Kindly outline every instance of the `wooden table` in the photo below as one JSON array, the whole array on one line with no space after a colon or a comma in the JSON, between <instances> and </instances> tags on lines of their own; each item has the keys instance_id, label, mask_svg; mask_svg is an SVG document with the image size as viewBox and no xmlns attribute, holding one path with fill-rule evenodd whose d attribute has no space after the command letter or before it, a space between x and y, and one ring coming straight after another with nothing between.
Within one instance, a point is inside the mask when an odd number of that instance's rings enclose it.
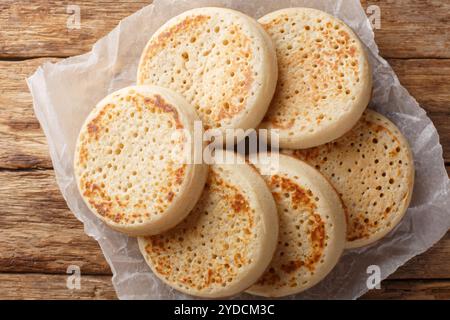
<instances>
[{"instance_id":1,"label":"wooden table","mask_svg":"<svg viewBox=\"0 0 450 320\"><path fill-rule=\"evenodd\" d=\"M44 1L24 1L2 0L0 4L0 231L0 298L53 299L116 298L111 282L111 272L96 242L84 234L82 225L69 210L56 185L45 138L32 110L32 100L24 80L42 63L88 52L93 43L112 29L120 20L148 4L148 1L77 0L73 2L81 8L81 28L70 30L65 26L68 18L67 1L56 0ZM448 173L450 165L450 0L366 0L362 6L377 5L381 8L381 29L376 31L376 38L382 54L394 68L403 84L428 112L439 131ZM450 299L450 232L430 250L412 260L383 282L382 289L370 292L364 298ZM81 266L82 277L80 290L69 290L66 286L68 265Z\"/></svg>"}]
</instances>

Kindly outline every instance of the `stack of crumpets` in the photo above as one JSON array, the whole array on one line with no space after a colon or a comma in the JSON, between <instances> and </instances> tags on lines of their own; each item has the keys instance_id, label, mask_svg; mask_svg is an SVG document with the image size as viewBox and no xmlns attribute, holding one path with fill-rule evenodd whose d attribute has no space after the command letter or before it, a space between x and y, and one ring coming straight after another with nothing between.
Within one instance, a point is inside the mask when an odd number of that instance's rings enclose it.
<instances>
[{"instance_id":1,"label":"stack of crumpets","mask_svg":"<svg viewBox=\"0 0 450 320\"><path fill-rule=\"evenodd\" d=\"M344 250L373 244L394 229L406 212L412 195L414 179L414 162L407 140L393 123L383 116L367 108L372 93L372 73L364 46L349 26L325 12L307 8L289 8L270 13L257 21L241 12L223 8L208 7L189 10L169 20L154 33L143 50L137 73L137 84L111 93L94 107L80 130L74 157L74 172L80 193L87 207L108 226L119 232L138 238L139 248L151 271L168 286L189 295L207 298L225 298L244 292L263 297L282 297L299 293L312 287L325 278L337 264ZM256 151L238 155L234 144L240 142L245 135L233 133L237 131L266 132L267 143L280 148L281 152ZM196 123L204 131L215 130L220 135L233 135L232 146L217 144L212 162L196 161L212 144L196 138Z\"/></svg>"}]
</instances>

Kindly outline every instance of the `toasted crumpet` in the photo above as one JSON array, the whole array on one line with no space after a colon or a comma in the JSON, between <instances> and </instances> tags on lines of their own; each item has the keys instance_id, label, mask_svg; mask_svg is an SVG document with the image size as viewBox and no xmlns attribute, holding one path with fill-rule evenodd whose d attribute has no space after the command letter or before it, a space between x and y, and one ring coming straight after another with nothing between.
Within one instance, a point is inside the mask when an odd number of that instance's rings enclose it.
<instances>
[{"instance_id":1,"label":"toasted crumpet","mask_svg":"<svg viewBox=\"0 0 450 320\"><path fill-rule=\"evenodd\" d=\"M289 8L273 12L259 19L260 22L272 38L277 52L279 73L277 89L267 114L260 127L268 129L279 129L279 145L284 148L299 149L317 146L331 141L343 135L354 126L370 101L372 86L371 70L365 50L355 33L342 21L322 11L306 8Z\"/></svg>"},{"instance_id":2,"label":"toasted crumpet","mask_svg":"<svg viewBox=\"0 0 450 320\"><path fill-rule=\"evenodd\" d=\"M274 197L278 210L280 227L278 245L273 260L264 274L247 292L257 295L269 297L280 297L298 293L312 287L320 281L331 271L338 261L345 245L346 225L345 215L340 198L329 182L315 169L303 162L285 155L280 155L278 171L264 177ZM266 169L263 164L255 165L259 170Z\"/></svg>"},{"instance_id":3,"label":"toasted crumpet","mask_svg":"<svg viewBox=\"0 0 450 320\"><path fill-rule=\"evenodd\" d=\"M184 155L190 156L197 147L188 136L193 135L194 121L198 119L193 108L179 95L169 90L157 87L138 86L125 88L106 97L94 108L82 127L78 138L74 162L74 170L80 193L90 210L108 225L116 230L133 236L155 234L173 227L185 217L193 207L200 196L206 180L207 166L202 164L196 165L179 156Z\"/></svg>"},{"instance_id":4,"label":"toasted crumpet","mask_svg":"<svg viewBox=\"0 0 450 320\"><path fill-rule=\"evenodd\" d=\"M246 164L213 164L210 168L206 187L197 205L184 221L175 228L163 234L139 238L139 247L145 259L155 274L171 287L190 295L212 298L219 298L234 295L250 287L263 273L271 261L276 246L278 235L278 218L274 200L262 178L252 167Z\"/></svg>"},{"instance_id":5,"label":"toasted crumpet","mask_svg":"<svg viewBox=\"0 0 450 320\"><path fill-rule=\"evenodd\" d=\"M275 50L270 38L259 24L251 18L239 12L229 9L208 7L193 9L171 19L152 36L143 52L139 65L137 79L137 84L154 84L169 88L183 95L196 109L206 129L220 129L223 133L226 128L238 128L245 129L256 128L264 117L274 92L278 75Z\"/></svg>"},{"instance_id":6,"label":"toasted crumpet","mask_svg":"<svg viewBox=\"0 0 450 320\"><path fill-rule=\"evenodd\" d=\"M362 118L352 130L339 139L325 145L305 150L287 150L286 152L313 165L330 180L342 198L348 221L346 248L360 247L374 242L382 238L398 224L409 206L414 184L414 164L411 152L407 141L396 126L385 117L367 108Z\"/></svg>"}]
</instances>

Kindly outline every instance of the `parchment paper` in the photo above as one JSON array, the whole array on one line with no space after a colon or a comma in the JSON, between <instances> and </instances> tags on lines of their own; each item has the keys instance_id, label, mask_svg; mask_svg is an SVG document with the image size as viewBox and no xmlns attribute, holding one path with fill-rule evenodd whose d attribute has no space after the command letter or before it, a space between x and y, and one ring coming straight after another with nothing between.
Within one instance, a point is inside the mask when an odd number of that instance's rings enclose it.
<instances>
[{"instance_id":1,"label":"parchment paper","mask_svg":"<svg viewBox=\"0 0 450 320\"><path fill-rule=\"evenodd\" d=\"M396 75L386 61L380 57L370 24L358 0L317 1L258 0L254 1L240 0L227 1L187 0L156 0L151 4L125 19L111 32L95 44L91 52L64 60L55 64L45 63L27 81L33 97L35 111L47 138L58 184L68 205L77 218L84 223L85 232L98 241L114 275L112 280L119 299L177 299L190 298L169 288L155 277L145 263L139 252L136 240L113 231L100 222L85 206L77 190L72 167L74 147L79 130L85 118L98 101L109 93L126 86L134 84L138 61L142 50L153 32L168 19L190 8L205 6L221 6L236 9L256 18L277 9L297 6L314 7L328 12L340 18L352 27L368 48L374 72L374 93L370 106L394 121L408 139L413 150L416 168L416 181L412 203L405 217L396 229L381 241L369 247L346 252L334 271L317 286L292 298L354 299L367 292L368 266L376 265L380 266L382 279L387 277L408 260L428 249L446 233L450 226L450 184L445 168L437 131L425 112L401 85ZM251 298L247 294L238 297Z\"/></svg>"}]
</instances>

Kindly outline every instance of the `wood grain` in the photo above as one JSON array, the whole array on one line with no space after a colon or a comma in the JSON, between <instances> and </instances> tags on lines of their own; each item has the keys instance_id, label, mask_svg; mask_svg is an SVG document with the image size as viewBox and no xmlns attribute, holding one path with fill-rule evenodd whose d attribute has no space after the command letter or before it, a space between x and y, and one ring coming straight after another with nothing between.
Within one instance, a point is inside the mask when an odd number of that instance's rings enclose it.
<instances>
[{"instance_id":1,"label":"wood grain","mask_svg":"<svg viewBox=\"0 0 450 320\"><path fill-rule=\"evenodd\" d=\"M446 280L437 280L431 281L417 280L401 281L395 280L397 281L384 281L381 286L381 289L377 290L375 289L370 291L361 298L364 299L381 299L396 300L400 299L417 300L442 300L440 299L448 300L450 296L450 281Z\"/></svg>"},{"instance_id":2,"label":"wood grain","mask_svg":"<svg viewBox=\"0 0 450 320\"><path fill-rule=\"evenodd\" d=\"M381 29L375 31L376 41L379 47L382 56L390 58L450 58L450 2L446 0L364 0L361 2L365 8L371 5L375 5L379 7L381 11Z\"/></svg>"},{"instance_id":3,"label":"wood grain","mask_svg":"<svg viewBox=\"0 0 450 320\"><path fill-rule=\"evenodd\" d=\"M0 5L0 58L22 58L52 56L69 56L81 54L89 51L94 42L105 35L117 25L120 20L140 9L151 2L138 0L119 1L103 0L96 1L80 0L73 3L80 7L81 19L80 29L68 29L66 24L71 15L67 11L68 1L58 0L52 0L46 1L34 0L29 1L3 0ZM363 0L364 9L371 5L377 5L381 10L381 29L376 31L376 38L383 56L391 58L450 58L450 3L446 0Z\"/></svg>"},{"instance_id":4,"label":"wood grain","mask_svg":"<svg viewBox=\"0 0 450 320\"><path fill-rule=\"evenodd\" d=\"M0 299L78 299L82 300L87 299L117 299L116 295L112 285L110 276L91 276L82 274L81 279L81 285L79 290L75 289L71 290L67 288L67 275L29 274L21 274L13 273L11 274L0 274ZM436 299L447 299L450 295L450 281L445 280L425 281L422 280L396 281L383 281L381 290L370 290L362 299L425 299L429 300Z\"/></svg>"},{"instance_id":5,"label":"wood grain","mask_svg":"<svg viewBox=\"0 0 450 320\"><path fill-rule=\"evenodd\" d=\"M415 97L418 101L426 110L432 114L450 114L450 60L446 59L410 59L406 60L396 59L389 59L388 61L398 76L402 85L408 90L411 95Z\"/></svg>"},{"instance_id":6,"label":"wood grain","mask_svg":"<svg viewBox=\"0 0 450 320\"><path fill-rule=\"evenodd\" d=\"M0 168L8 168L12 169L23 168L51 168L52 166L47 147L46 139L34 114L31 96L25 81L26 77L32 74L38 66L47 61L56 61L53 59L36 59L20 62L10 62L0 61Z\"/></svg>"},{"instance_id":7,"label":"wood grain","mask_svg":"<svg viewBox=\"0 0 450 320\"><path fill-rule=\"evenodd\" d=\"M84 233L82 224L74 216L67 206L57 187L52 169L43 171L6 171L0 172L0 213L0 223L1 227L0 238L0 272L30 272L65 273L69 265L78 265L85 274L110 274L110 270L96 241L89 237Z\"/></svg>"},{"instance_id":8,"label":"wood grain","mask_svg":"<svg viewBox=\"0 0 450 320\"><path fill-rule=\"evenodd\" d=\"M0 61L0 115L0 164L0 168L18 169L29 168L51 168L52 164L48 152L45 137L33 112L31 96L24 79L33 73L37 67L47 61L58 61L58 59L48 59L44 58L13 62L9 61ZM389 61L399 76L400 80L411 93L428 112L435 124L441 137L441 143L444 148L444 157L450 164L450 124L448 120L450 116L450 60L429 59L417 60L399 60L395 59Z\"/></svg>"},{"instance_id":9,"label":"wood grain","mask_svg":"<svg viewBox=\"0 0 450 320\"><path fill-rule=\"evenodd\" d=\"M53 56L57 57L78 55L89 51L93 43L108 33L124 18L152 2L150 1L138 1L130 0L126 1L98 0L94 1L80 0L69 2L61 0L50 0L46 1L36 0L29 1L3 0L0 4L0 52L0 58L21 58ZM77 5L80 9L80 29L68 29L67 24L71 18L71 14L68 10L68 5Z\"/></svg>"},{"instance_id":10,"label":"wood grain","mask_svg":"<svg viewBox=\"0 0 450 320\"><path fill-rule=\"evenodd\" d=\"M72 290L67 288L67 279L68 275L29 274L13 273L9 274L0 274L0 300L27 299L27 300L42 299L72 299L76 300L97 299L116 299L116 295L112 285L110 276L91 276L82 274L81 278L80 289L74 289Z\"/></svg>"}]
</instances>

